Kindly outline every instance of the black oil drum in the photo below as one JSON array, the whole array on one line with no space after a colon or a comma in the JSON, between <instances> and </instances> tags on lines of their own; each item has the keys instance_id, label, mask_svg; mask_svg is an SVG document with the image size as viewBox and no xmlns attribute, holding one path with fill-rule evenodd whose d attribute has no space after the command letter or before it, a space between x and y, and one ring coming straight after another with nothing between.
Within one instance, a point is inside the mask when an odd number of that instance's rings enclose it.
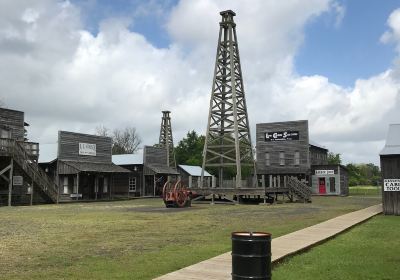
<instances>
[{"instance_id":1,"label":"black oil drum","mask_svg":"<svg viewBox=\"0 0 400 280\"><path fill-rule=\"evenodd\" d=\"M259 280L267 280L271 279L271 234L262 232L232 232L232 280L246 280L250 279Z\"/></svg>"}]
</instances>

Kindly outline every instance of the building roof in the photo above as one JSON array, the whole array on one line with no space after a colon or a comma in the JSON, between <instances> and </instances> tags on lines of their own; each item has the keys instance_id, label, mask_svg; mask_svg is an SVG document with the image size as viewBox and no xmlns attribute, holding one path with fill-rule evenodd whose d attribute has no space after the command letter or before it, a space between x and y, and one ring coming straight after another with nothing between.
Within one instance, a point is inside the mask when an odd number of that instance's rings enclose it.
<instances>
[{"instance_id":1,"label":"building roof","mask_svg":"<svg viewBox=\"0 0 400 280\"><path fill-rule=\"evenodd\" d=\"M167 165L152 164L148 164L147 167L155 173L158 174L166 174L175 175L179 175L179 174L174 168L166 166Z\"/></svg>"},{"instance_id":2,"label":"building roof","mask_svg":"<svg viewBox=\"0 0 400 280\"><path fill-rule=\"evenodd\" d=\"M143 164L143 150L141 149L134 154L127 154L113 155L112 158L112 162L117 165L128 165Z\"/></svg>"},{"instance_id":3,"label":"building roof","mask_svg":"<svg viewBox=\"0 0 400 280\"><path fill-rule=\"evenodd\" d=\"M201 176L202 168L199 166L182 165L178 165L179 167L191 176ZM213 176L210 174L205 170L204 172L204 176L209 177Z\"/></svg>"},{"instance_id":4,"label":"building roof","mask_svg":"<svg viewBox=\"0 0 400 280\"><path fill-rule=\"evenodd\" d=\"M72 161L63 161L63 163L72 167L79 171L88 172L94 172L115 173L129 173L130 171L126 169L114 164L102 163L82 162Z\"/></svg>"},{"instance_id":5,"label":"building roof","mask_svg":"<svg viewBox=\"0 0 400 280\"><path fill-rule=\"evenodd\" d=\"M321 149L328 150L326 147L318 143L311 140L309 140L309 145L316 147Z\"/></svg>"},{"instance_id":6,"label":"building roof","mask_svg":"<svg viewBox=\"0 0 400 280\"><path fill-rule=\"evenodd\" d=\"M399 155L400 153L400 124L389 124L389 129L386 140L386 143L384 147L380 153L380 155Z\"/></svg>"}]
</instances>

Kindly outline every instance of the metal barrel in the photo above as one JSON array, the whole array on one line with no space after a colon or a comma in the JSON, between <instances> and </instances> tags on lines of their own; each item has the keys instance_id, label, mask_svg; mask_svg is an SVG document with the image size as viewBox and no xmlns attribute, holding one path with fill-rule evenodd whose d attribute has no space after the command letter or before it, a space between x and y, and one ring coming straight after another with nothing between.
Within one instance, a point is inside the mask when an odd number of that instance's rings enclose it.
<instances>
[{"instance_id":1,"label":"metal barrel","mask_svg":"<svg viewBox=\"0 0 400 280\"><path fill-rule=\"evenodd\" d=\"M233 232L231 236L232 240L232 280L246 280L250 279L259 280L267 280L271 279L271 234L263 232Z\"/></svg>"}]
</instances>

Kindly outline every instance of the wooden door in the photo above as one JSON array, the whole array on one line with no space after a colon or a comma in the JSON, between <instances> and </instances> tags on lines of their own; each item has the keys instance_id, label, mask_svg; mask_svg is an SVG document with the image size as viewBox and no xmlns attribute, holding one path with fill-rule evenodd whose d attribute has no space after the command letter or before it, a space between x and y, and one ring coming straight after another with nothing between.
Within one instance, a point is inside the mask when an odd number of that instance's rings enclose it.
<instances>
[{"instance_id":1,"label":"wooden door","mask_svg":"<svg viewBox=\"0 0 400 280\"><path fill-rule=\"evenodd\" d=\"M325 179L323 176L322 178L318 178L319 184L319 194L326 194L326 184Z\"/></svg>"}]
</instances>

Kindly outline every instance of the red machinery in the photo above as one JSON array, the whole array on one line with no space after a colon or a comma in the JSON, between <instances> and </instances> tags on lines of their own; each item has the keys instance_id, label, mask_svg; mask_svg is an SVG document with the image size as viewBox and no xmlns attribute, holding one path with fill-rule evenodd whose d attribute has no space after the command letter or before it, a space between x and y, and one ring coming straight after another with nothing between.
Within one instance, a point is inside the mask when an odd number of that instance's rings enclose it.
<instances>
[{"instance_id":1,"label":"red machinery","mask_svg":"<svg viewBox=\"0 0 400 280\"><path fill-rule=\"evenodd\" d=\"M190 207L191 205L191 199L192 193L182 184L181 180L178 180L178 181L174 183L169 181L164 184L163 191L163 200L167 208L168 207Z\"/></svg>"}]
</instances>

